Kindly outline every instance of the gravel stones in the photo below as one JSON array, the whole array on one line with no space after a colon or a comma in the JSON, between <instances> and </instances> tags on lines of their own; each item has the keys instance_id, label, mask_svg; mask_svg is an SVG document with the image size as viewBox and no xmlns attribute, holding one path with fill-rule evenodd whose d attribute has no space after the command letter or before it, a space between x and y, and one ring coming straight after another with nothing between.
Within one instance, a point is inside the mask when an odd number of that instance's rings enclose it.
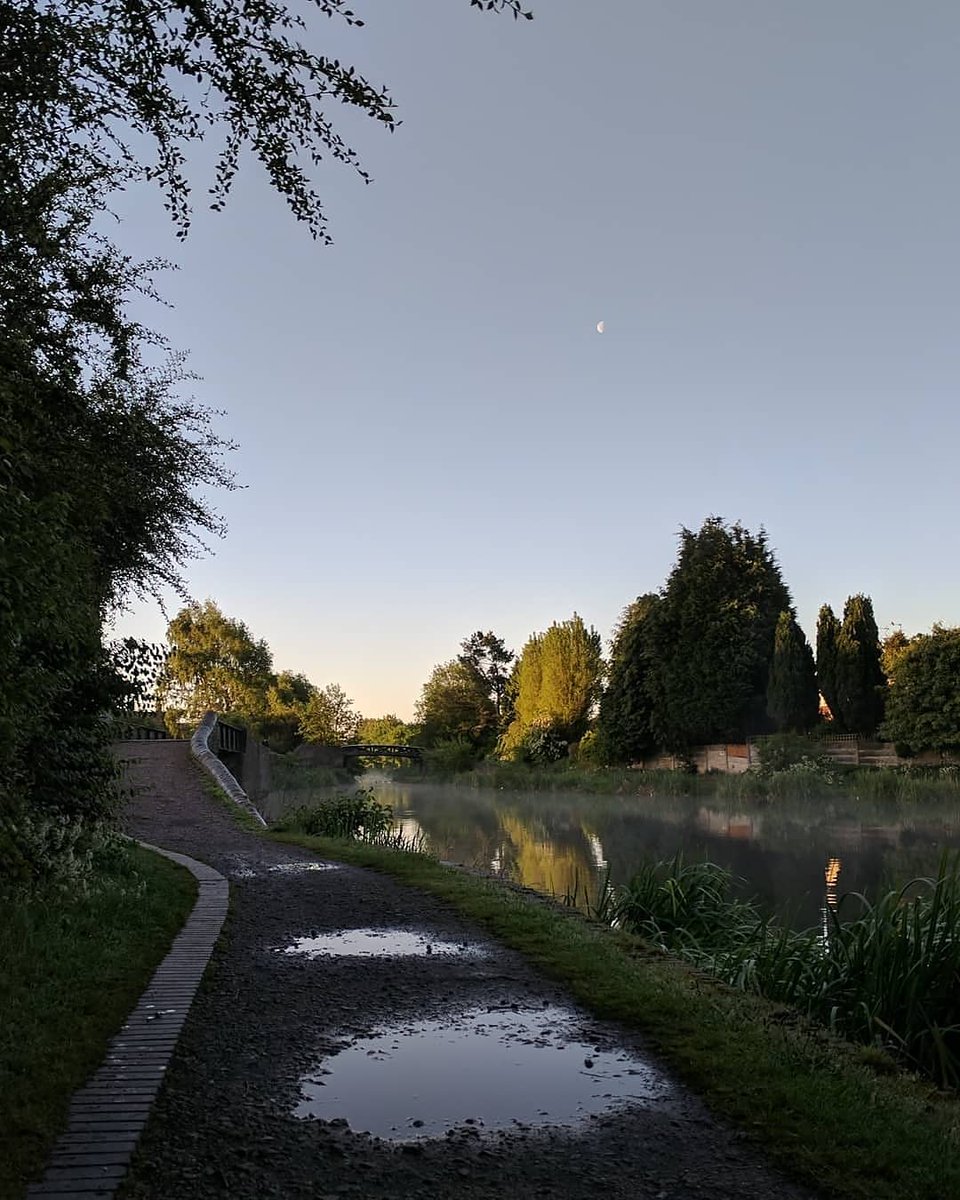
<instances>
[{"instance_id":1,"label":"gravel stones","mask_svg":"<svg viewBox=\"0 0 960 1200\"><path fill-rule=\"evenodd\" d=\"M353 1132L342 1118L300 1121L291 1114L301 1098L300 1080L337 1049L380 1030L428 1020L451 1021L471 1009L529 1012L546 1006L573 1007L561 988L539 976L522 957L499 946L439 902L380 875L348 867L337 870L270 870L283 863L318 861L311 854L248 834L204 794L183 744L158 742L135 747L129 776L142 787L127 811L127 831L145 840L199 858L231 877L231 913L204 980L191 1008L138 1151L125 1194L135 1200L206 1200L210 1197L363 1197L367 1200L439 1200L501 1197L506 1187L524 1196L595 1200L597 1193L634 1200L802 1200L810 1194L788 1183L763 1163L742 1137L712 1120L697 1100L672 1083L660 1103L595 1115L581 1129L516 1127L508 1132L490 1132L474 1119L440 1137L395 1144ZM276 953L299 937L363 928L406 929L440 942L484 945L484 956L308 957ZM618 1052L651 1059L636 1035L580 1014L576 1031L593 1053Z\"/></svg>"}]
</instances>

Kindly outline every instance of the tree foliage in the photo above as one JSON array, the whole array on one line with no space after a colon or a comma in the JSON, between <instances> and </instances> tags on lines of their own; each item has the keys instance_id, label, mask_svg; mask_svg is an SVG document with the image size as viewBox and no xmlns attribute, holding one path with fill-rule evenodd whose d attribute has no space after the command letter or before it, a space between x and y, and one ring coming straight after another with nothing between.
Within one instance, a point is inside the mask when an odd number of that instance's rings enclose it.
<instances>
[{"instance_id":1,"label":"tree foliage","mask_svg":"<svg viewBox=\"0 0 960 1200\"><path fill-rule=\"evenodd\" d=\"M182 608L168 625L167 636L170 651L160 688L164 706L176 721L198 722L208 710L254 719L266 714L266 694L272 682L272 655L265 641L255 640L244 622L226 616L214 602L209 599L201 603L194 601Z\"/></svg>"},{"instance_id":2,"label":"tree foliage","mask_svg":"<svg viewBox=\"0 0 960 1200\"><path fill-rule=\"evenodd\" d=\"M165 646L132 637L127 637L110 643L106 648L110 665L118 677L118 707L130 712L147 713L157 713L161 707L158 691L167 663L168 653Z\"/></svg>"},{"instance_id":3,"label":"tree foliage","mask_svg":"<svg viewBox=\"0 0 960 1200\"><path fill-rule=\"evenodd\" d=\"M600 702L597 730L598 744L597 753L601 760L613 763L638 762L656 748L651 726L652 706L647 684L648 654L645 635L647 619L658 600L657 594L649 593L639 597L625 609L613 637L607 685Z\"/></svg>"},{"instance_id":4,"label":"tree foliage","mask_svg":"<svg viewBox=\"0 0 960 1200\"><path fill-rule=\"evenodd\" d=\"M874 734L882 718L886 693L886 678L881 662L881 645L870 598L859 594L847 598L841 623L827 604L822 607L818 621L817 642L817 670L819 686L832 713L835 727L840 731L870 736Z\"/></svg>"},{"instance_id":5,"label":"tree foliage","mask_svg":"<svg viewBox=\"0 0 960 1200\"><path fill-rule=\"evenodd\" d=\"M486 682L475 668L457 659L436 666L424 685L416 707L415 720L421 728L423 742L429 746L445 739L466 738L475 748L490 745L496 734L496 712L494 704L486 688Z\"/></svg>"},{"instance_id":6,"label":"tree foliage","mask_svg":"<svg viewBox=\"0 0 960 1200\"><path fill-rule=\"evenodd\" d=\"M960 628L949 628L936 625L930 633L915 636L899 657L893 670L882 731L882 737L894 742L901 751L912 754L930 750L954 754L960 753Z\"/></svg>"},{"instance_id":7,"label":"tree foliage","mask_svg":"<svg viewBox=\"0 0 960 1200\"><path fill-rule=\"evenodd\" d=\"M256 736L267 742L270 748L279 753L287 753L302 742L301 723L306 706L317 692L315 685L301 673L283 671L272 678L265 694L263 712L250 724Z\"/></svg>"},{"instance_id":8,"label":"tree foliage","mask_svg":"<svg viewBox=\"0 0 960 1200\"><path fill-rule=\"evenodd\" d=\"M357 741L364 744L399 745L415 743L419 732L416 727L406 723L394 714L387 714L381 717L364 718L360 721L357 732Z\"/></svg>"},{"instance_id":9,"label":"tree foliage","mask_svg":"<svg viewBox=\"0 0 960 1200\"><path fill-rule=\"evenodd\" d=\"M461 643L462 654L457 659L476 672L486 685L488 693L493 701L498 721L502 721L507 703L507 688L510 677L510 669L516 655L506 648L504 641L491 631L477 631Z\"/></svg>"},{"instance_id":10,"label":"tree foliage","mask_svg":"<svg viewBox=\"0 0 960 1200\"><path fill-rule=\"evenodd\" d=\"M649 671L647 684L652 703L652 729L659 744L676 752L714 741L741 740L766 728L766 691L779 613L792 608L791 599L763 530L755 536L738 523L727 527L719 517L707 518L698 534L682 528L678 559L648 620Z\"/></svg>"},{"instance_id":11,"label":"tree foliage","mask_svg":"<svg viewBox=\"0 0 960 1200\"><path fill-rule=\"evenodd\" d=\"M332 683L319 690L315 689L303 708L300 723L300 733L304 741L332 745L354 744L357 740L357 730L361 719L354 707L353 701L347 697L342 687L336 683Z\"/></svg>"},{"instance_id":12,"label":"tree foliage","mask_svg":"<svg viewBox=\"0 0 960 1200\"><path fill-rule=\"evenodd\" d=\"M552 624L545 633L532 635L523 648L517 665L515 686L516 696L514 717L503 739L503 752L512 754L531 736L541 737L544 730L550 731L556 742L567 743L578 741L586 731L602 687L603 665L600 635L592 627L588 628L577 613L570 620Z\"/></svg>"},{"instance_id":13,"label":"tree foliage","mask_svg":"<svg viewBox=\"0 0 960 1200\"><path fill-rule=\"evenodd\" d=\"M837 698L844 727L850 732L872 737L883 717L887 686L882 668L879 635L870 598L859 594L848 598L844 608L844 616L836 641L836 680Z\"/></svg>"},{"instance_id":14,"label":"tree foliage","mask_svg":"<svg viewBox=\"0 0 960 1200\"><path fill-rule=\"evenodd\" d=\"M767 689L767 712L777 732L803 733L816 723L818 715L818 686L813 652L792 611L786 609L779 616L776 628Z\"/></svg>"},{"instance_id":15,"label":"tree foliage","mask_svg":"<svg viewBox=\"0 0 960 1200\"><path fill-rule=\"evenodd\" d=\"M190 146L209 134L221 135L219 158L209 191L213 209L222 207L244 155L256 159L297 218L306 222L314 235L328 240L324 209L307 170L328 158L353 168L364 181L369 179L357 156L337 128L331 110L348 109L391 131L397 123L389 92L337 57L308 48L311 32L301 11L277 0L173 0L160 6L143 0L60 0L54 5L39 5L30 0L0 0L0 26L4 31L4 68L0 73L0 142L6 145L26 187L61 162L114 181L141 173L162 183L167 205L182 233L190 220L190 189L185 169ZM342 0L312 0L319 15L355 27L364 24ZM475 5L525 15L514 0Z\"/></svg>"},{"instance_id":16,"label":"tree foliage","mask_svg":"<svg viewBox=\"0 0 960 1200\"><path fill-rule=\"evenodd\" d=\"M844 729L840 706L838 687L837 662L837 642L840 630L840 623L829 604L824 604L818 613L816 655L816 668L819 689L829 708L836 728L840 731Z\"/></svg>"},{"instance_id":17,"label":"tree foliage","mask_svg":"<svg viewBox=\"0 0 960 1200\"><path fill-rule=\"evenodd\" d=\"M326 156L365 172L329 117L331 106L345 106L391 129L396 122L388 93L339 60L308 49L299 39L305 20L277 0L176 0L160 6L140 0L0 0L0 765L0 871L26 881L84 855L83 847L112 808L114 773L103 714L123 691L99 641L103 618L127 593L182 587L180 568L221 524L202 494L231 484L209 413L181 395L185 377L180 359L148 369L146 349L162 343L128 315L131 296L152 294L156 263L134 264L102 235L112 192L138 177L160 181L179 233L185 233L191 211L185 161L192 145L211 131L224 134L210 197L214 208L223 205L242 154L253 154L297 217L326 240L325 215L307 172ZM361 24L342 0L313 0L321 15ZM517 0L483 0L475 6L525 15ZM257 685L238 685L243 706L261 688L265 672L250 665ZM239 702L221 668L225 690L211 696L216 708Z\"/></svg>"}]
</instances>

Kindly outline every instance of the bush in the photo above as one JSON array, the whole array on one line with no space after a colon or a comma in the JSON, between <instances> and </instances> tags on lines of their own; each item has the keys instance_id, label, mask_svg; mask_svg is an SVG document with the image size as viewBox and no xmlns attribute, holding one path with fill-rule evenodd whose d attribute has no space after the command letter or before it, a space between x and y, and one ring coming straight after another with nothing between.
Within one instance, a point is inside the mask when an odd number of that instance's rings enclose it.
<instances>
[{"instance_id":1,"label":"bush","mask_svg":"<svg viewBox=\"0 0 960 1200\"><path fill-rule=\"evenodd\" d=\"M298 832L310 836L369 841L374 841L385 836L392 826L393 814L390 806L379 803L370 789L358 789L355 793L336 795L313 806L304 805L288 811L273 827L282 832Z\"/></svg>"},{"instance_id":2,"label":"bush","mask_svg":"<svg viewBox=\"0 0 960 1200\"><path fill-rule=\"evenodd\" d=\"M457 773L471 770L480 758L480 751L471 741L462 735L439 739L433 747L426 752L428 766L436 771Z\"/></svg>"}]
</instances>

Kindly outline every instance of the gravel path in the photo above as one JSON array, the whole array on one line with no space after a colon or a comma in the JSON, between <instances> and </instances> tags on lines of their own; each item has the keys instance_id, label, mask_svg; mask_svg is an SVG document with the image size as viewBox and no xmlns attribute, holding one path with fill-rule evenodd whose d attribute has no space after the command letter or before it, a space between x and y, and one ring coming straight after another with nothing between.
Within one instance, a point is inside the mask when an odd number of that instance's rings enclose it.
<instances>
[{"instance_id":1,"label":"gravel path","mask_svg":"<svg viewBox=\"0 0 960 1200\"><path fill-rule=\"evenodd\" d=\"M644 1200L811 1200L811 1194L786 1182L763 1163L744 1139L712 1120L698 1101L658 1069L637 1036L579 1012L557 986L539 976L520 956L498 945L437 901L374 873L322 863L312 854L244 833L225 809L206 797L183 742L127 744L128 776L138 790L126 814L126 829L137 837L208 862L231 879L232 908L223 937L192 1009L141 1144L125 1194L138 1200L190 1200L211 1197L360 1197L387 1200L499 1197L508 1189L524 1196L596 1200L597 1195ZM300 1080L326 1067L335 1085L354 1041L385 1031L399 1032L429 1018L454 1031L478 1011L489 1026L513 1017L544 1026L533 1040L556 1043L579 1037L596 1056L630 1053L656 1077L649 1102L609 1110L573 1128L528 1124L493 1130L472 1087L485 1062L466 1068L441 1036L421 1044L412 1077L401 1082L394 1107L399 1136L417 1139L420 1088L438 1061L453 1064L453 1103L460 1106L462 1124L440 1136L402 1142L353 1131L328 1105L324 1119L301 1119L292 1114L304 1096ZM308 956L283 952L297 939L364 928L402 930L421 934L434 952L406 957ZM389 1108L405 1039L397 1035L387 1051L367 1054L371 1082L360 1099ZM507 1072L497 1101L502 1113L521 1097ZM558 1077L544 1083L543 1109L558 1102ZM475 948L476 953L442 954L444 941ZM504 1040L494 1029L487 1041L495 1050ZM573 1010L568 1022L558 1019L556 1008ZM549 1062L551 1050L539 1049L532 1056ZM529 1036L514 1042L529 1054Z\"/></svg>"}]
</instances>

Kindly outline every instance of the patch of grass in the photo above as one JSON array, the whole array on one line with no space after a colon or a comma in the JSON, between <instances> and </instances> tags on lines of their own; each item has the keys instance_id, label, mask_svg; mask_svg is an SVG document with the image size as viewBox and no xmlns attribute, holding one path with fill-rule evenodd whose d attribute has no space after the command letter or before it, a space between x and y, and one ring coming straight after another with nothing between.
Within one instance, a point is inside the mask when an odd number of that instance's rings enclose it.
<instances>
[{"instance_id":1,"label":"patch of grass","mask_svg":"<svg viewBox=\"0 0 960 1200\"><path fill-rule=\"evenodd\" d=\"M357 844L275 834L276 840L304 845L323 855L388 873L407 884L437 896L529 958L541 971L565 984L575 998L599 1017L619 1020L641 1031L668 1066L707 1101L713 1111L744 1128L786 1172L829 1195L855 1200L939 1200L960 1195L960 1102L913 1078L891 1069L891 1060L871 1050L851 1046L805 1021L795 1011L728 987L681 962L655 951L634 935L589 921L574 911L498 883L444 867L424 856L392 853Z\"/></svg>"},{"instance_id":2,"label":"patch of grass","mask_svg":"<svg viewBox=\"0 0 960 1200\"><path fill-rule=\"evenodd\" d=\"M0 1199L13 1200L24 1195L28 1182L39 1177L54 1140L64 1127L70 1095L101 1063L107 1043L133 1007L192 908L197 888L191 873L162 857L134 846L117 843L99 852L87 884L7 897L0 911Z\"/></svg>"}]
</instances>

